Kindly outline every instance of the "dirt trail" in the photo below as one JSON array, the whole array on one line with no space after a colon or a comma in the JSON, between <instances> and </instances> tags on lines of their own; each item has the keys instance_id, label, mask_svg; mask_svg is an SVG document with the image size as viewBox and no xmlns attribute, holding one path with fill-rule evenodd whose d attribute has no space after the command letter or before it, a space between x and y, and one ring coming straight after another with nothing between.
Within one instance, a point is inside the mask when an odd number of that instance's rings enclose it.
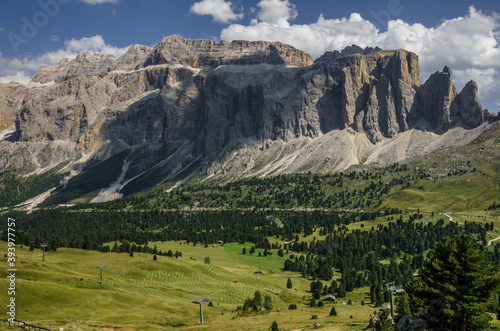
<instances>
[{"instance_id":1,"label":"dirt trail","mask_svg":"<svg viewBox=\"0 0 500 331\"><path fill-rule=\"evenodd\" d=\"M488 242L488 246L491 246L493 242L500 239L500 236L496 238L489 241Z\"/></svg>"}]
</instances>

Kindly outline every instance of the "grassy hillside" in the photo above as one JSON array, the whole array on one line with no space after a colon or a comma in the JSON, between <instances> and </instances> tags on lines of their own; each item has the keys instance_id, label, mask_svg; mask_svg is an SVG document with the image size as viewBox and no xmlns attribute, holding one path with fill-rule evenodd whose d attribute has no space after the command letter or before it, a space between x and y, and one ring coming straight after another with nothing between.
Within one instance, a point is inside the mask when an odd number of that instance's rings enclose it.
<instances>
[{"instance_id":1,"label":"grassy hillside","mask_svg":"<svg viewBox=\"0 0 500 331\"><path fill-rule=\"evenodd\" d=\"M165 193L158 189L153 192L130 197L118 205L131 205L139 210L158 209L179 209L206 208L210 209L259 208L289 209L372 210L384 210L390 208L412 211L428 211L443 212L450 211L459 212L484 211L500 197L500 149L482 150L468 147L446 149L422 159L405 165L395 164L385 168L365 167L355 168L342 173L328 174L298 174L284 175L268 178L248 178L225 184L194 181L178 189ZM500 216L500 209L490 211L491 215ZM110 202L111 208L117 202Z\"/></svg>"},{"instance_id":2,"label":"grassy hillside","mask_svg":"<svg viewBox=\"0 0 500 331\"><path fill-rule=\"evenodd\" d=\"M62 327L66 330L99 330L105 327L145 330L158 330L166 328L220 330L267 329L276 319L281 329L311 328L316 322L326 326L331 330L358 330L364 328L374 308L359 304L361 300L369 301L363 288L350 293L346 300L352 299L353 306L334 304L339 314L336 318L328 316L332 303L320 308L309 308L302 296L308 297L309 281L300 277L297 273L281 271L283 259L275 255L264 257L240 255L244 245L231 244L215 247L192 246L175 242L157 243L158 249L180 250L183 254L179 259L159 256L155 262L150 254L137 253L132 257L125 253L103 253L73 249L60 249L46 254L46 262L42 261L41 250L30 251L25 248L17 247L18 258L16 288L17 318L38 325L54 329ZM274 308L272 312L241 317L235 309L258 290L264 295L272 295ZM204 306L205 327L199 325L199 306L190 302L199 295L203 295L214 303L214 307ZM5 267L0 272L0 297L2 302L6 301L7 285ZM98 284L99 274L96 264L105 264L103 285ZM285 285L289 276L293 281L293 289L287 289ZM265 276L253 274L257 268L267 272ZM288 310L289 303L297 303L298 310ZM2 257L6 250L6 242L0 242ZM211 264L203 263L206 256L210 257ZM0 264L6 265L6 258L1 257ZM318 319L311 319L312 315L317 315ZM0 314L5 315L5 307Z\"/></svg>"},{"instance_id":3,"label":"grassy hillside","mask_svg":"<svg viewBox=\"0 0 500 331\"><path fill-rule=\"evenodd\" d=\"M204 174L199 174L180 187L169 191L173 183L166 183L137 194L129 195L124 201L108 203L111 208L129 205L139 210L160 209L205 209L264 208L285 209L382 210L390 208L412 211L459 212L476 213L486 211L500 196L500 149L499 140L500 124L495 124L469 145L439 149L427 155L403 164L395 163L385 167L369 164L355 165L343 172L333 173L298 173L274 176L243 178L229 182ZM487 215L500 216L500 207L489 211Z\"/></svg>"}]
</instances>

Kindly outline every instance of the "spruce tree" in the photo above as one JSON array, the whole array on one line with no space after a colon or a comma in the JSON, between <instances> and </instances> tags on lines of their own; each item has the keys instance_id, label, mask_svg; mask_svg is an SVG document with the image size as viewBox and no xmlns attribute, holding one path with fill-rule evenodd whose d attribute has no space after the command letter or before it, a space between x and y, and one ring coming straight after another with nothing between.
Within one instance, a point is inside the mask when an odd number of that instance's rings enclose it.
<instances>
[{"instance_id":1,"label":"spruce tree","mask_svg":"<svg viewBox=\"0 0 500 331\"><path fill-rule=\"evenodd\" d=\"M396 304L395 311L397 315L396 319L396 323L400 319L405 315L409 315L411 314L409 304L409 298L407 293L403 291L403 294L397 298Z\"/></svg>"},{"instance_id":2,"label":"spruce tree","mask_svg":"<svg viewBox=\"0 0 500 331\"><path fill-rule=\"evenodd\" d=\"M272 300L271 296L267 295L266 295L264 300L264 304L263 305L264 307L267 311L271 311L273 308Z\"/></svg>"},{"instance_id":3,"label":"spruce tree","mask_svg":"<svg viewBox=\"0 0 500 331\"><path fill-rule=\"evenodd\" d=\"M380 314L379 315L379 319L376 325L375 326L376 331L393 331L393 324L391 319L390 318L390 314L389 310L385 310Z\"/></svg>"},{"instance_id":4,"label":"spruce tree","mask_svg":"<svg viewBox=\"0 0 500 331\"><path fill-rule=\"evenodd\" d=\"M292 282L290 278L288 278L286 287L289 289L291 289L293 287Z\"/></svg>"},{"instance_id":5,"label":"spruce tree","mask_svg":"<svg viewBox=\"0 0 500 331\"><path fill-rule=\"evenodd\" d=\"M260 292L258 291L257 290L254 294L254 298L253 301L255 306L262 306L262 297Z\"/></svg>"},{"instance_id":6,"label":"spruce tree","mask_svg":"<svg viewBox=\"0 0 500 331\"><path fill-rule=\"evenodd\" d=\"M423 318L433 327L438 327L450 330L490 330L489 321L491 317L486 313L488 300L497 289L500 284L500 278L498 274L498 267L486 261L485 255L479 248L472 237L464 235L457 241L446 237L430 252L423 266L420 279L413 282L406 286L410 299L410 308L414 311L420 311ZM412 302L418 306L412 307Z\"/></svg>"}]
</instances>

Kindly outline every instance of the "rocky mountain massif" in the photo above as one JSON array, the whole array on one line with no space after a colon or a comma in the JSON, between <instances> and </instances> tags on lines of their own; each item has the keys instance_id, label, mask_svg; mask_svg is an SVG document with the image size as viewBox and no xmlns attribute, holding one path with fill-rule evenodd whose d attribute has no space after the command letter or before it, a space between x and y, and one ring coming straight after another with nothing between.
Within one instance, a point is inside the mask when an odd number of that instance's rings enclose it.
<instances>
[{"instance_id":1,"label":"rocky mountain massif","mask_svg":"<svg viewBox=\"0 0 500 331\"><path fill-rule=\"evenodd\" d=\"M181 180L196 172L201 176L230 178L291 172L340 170L359 163L390 163L425 154L440 147L468 143L480 134L497 115L484 110L478 99L477 85L471 81L458 94L453 84L451 70L447 68L434 74L422 85L417 54L402 50L390 51L352 46L341 52L328 52L315 61L307 54L288 45L267 42L191 40L171 35L152 47L134 45L121 57L84 53L72 60L65 59L51 67L40 67L27 87L18 84L0 85L0 125L12 130L0 146L0 167L7 169L23 164L24 172L42 173L58 165L58 171L73 175L86 168L124 152L113 187L95 193L94 201L117 197L120 190L130 193L169 180Z\"/></svg>"}]
</instances>

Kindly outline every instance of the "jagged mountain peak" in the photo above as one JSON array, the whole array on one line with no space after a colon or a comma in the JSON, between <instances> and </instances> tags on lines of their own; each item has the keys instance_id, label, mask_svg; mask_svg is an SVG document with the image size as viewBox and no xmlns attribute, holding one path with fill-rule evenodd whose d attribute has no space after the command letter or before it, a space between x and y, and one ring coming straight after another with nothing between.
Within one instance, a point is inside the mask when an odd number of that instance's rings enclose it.
<instances>
[{"instance_id":1,"label":"jagged mountain peak","mask_svg":"<svg viewBox=\"0 0 500 331\"><path fill-rule=\"evenodd\" d=\"M79 75L90 76L97 75L111 67L113 63L117 60L116 56L109 54L98 54L89 52L85 52L76 56L74 59L65 58L61 60L54 66L42 66L38 68L36 73L32 78L32 82L44 84L52 81L57 82L73 76Z\"/></svg>"},{"instance_id":2,"label":"jagged mountain peak","mask_svg":"<svg viewBox=\"0 0 500 331\"><path fill-rule=\"evenodd\" d=\"M315 60L315 63L325 61L335 60L344 57L357 54L362 55L366 55L380 52L382 49L378 47L373 48L369 47L364 48L354 44L350 46L346 46L343 50L339 51L338 50L325 52L322 56Z\"/></svg>"}]
</instances>

